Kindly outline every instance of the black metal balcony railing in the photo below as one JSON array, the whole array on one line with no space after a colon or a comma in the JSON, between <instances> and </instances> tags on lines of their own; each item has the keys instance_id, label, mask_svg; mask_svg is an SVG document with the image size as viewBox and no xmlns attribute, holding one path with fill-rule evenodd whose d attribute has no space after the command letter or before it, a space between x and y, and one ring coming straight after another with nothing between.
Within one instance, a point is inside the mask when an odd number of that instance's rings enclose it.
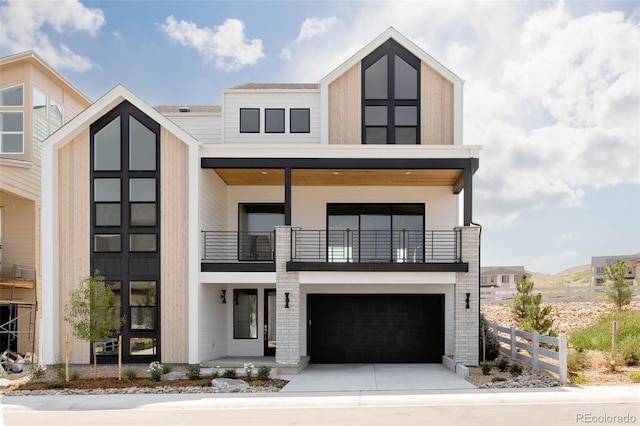
<instances>
[{"instance_id":1,"label":"black metal balcony railing","mask_svg":"<svg viewBox=\"0 0 640 426\"><path fill-rule=\"evenodd\" d=\"M218 262L223 263L243 261L254 262L273 262L275 250L275 231L267 232L249 232L227 231L203 231L203 262Z\"/></svg>"},{"instance_id":2,"label":"black metal balcony railing","mask_svg":"<svg viewBox=\"0 0 640 426\"><path fill-rule=\"evenodd\" d=\"M410 230L383 231L321 230L309 230L293 229L291 243L292 262L343 262L364 263L368 262L385 263L452 263L461 261L461 233L460 229L448 230L414 231Z\"/></svg>"}]
</instances>

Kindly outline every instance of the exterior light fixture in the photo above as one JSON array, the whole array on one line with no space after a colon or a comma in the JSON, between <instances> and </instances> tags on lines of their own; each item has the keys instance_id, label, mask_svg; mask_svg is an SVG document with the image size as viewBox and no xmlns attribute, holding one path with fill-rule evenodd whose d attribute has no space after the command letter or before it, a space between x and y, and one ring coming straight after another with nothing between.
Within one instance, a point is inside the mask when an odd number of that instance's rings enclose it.
<instances>
[{"instance_id":1,"label":"exterior light fixture","mask_svg":"<svg viewBox=\"0 0 640 426\"><path fill-rule=\"evenodd\" d=\"M289 300L289 294L287 291L285 294L285 308L288 309L289 307L290 298Z\"/></svg>"},{"instance_id":2,"label":"exterior light fixture","mask_svg":"<svg viewBox=\"0 0 640 426\"><path fill-rule=\"evenodd\" d=\"M269 173L266 171L261 171L262 176L263 175L267 175Z\"/></svg>"},{"instance_id":3,"label":"exterior light fixture","mask_svg":"<svg viewBox=\"0 0 640 426\"><path fill-rule=\"evenodd\" d=\"M226 304L226 290L222 288L220 297L222 302L220 303Z\"/></svg>"},{"instance_id":4,"label":"exterior light fixture","mask_svg":"<svg viewBox=\"0 0 640 426\"><path fill-rule=\"evenodd\" d=\"M470 293L466 293L466 300L465 298L466 307L464 308L469 309L470 309Z\"/></svg>"}]
</instances>

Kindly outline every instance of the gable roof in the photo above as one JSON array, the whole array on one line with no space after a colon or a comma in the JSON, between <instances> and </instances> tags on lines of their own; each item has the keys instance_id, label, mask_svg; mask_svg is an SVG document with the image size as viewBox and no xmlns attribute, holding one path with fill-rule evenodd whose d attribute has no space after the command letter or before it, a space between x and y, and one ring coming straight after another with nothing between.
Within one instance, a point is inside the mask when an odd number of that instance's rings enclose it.
<instances>
[{"instance_id":1,"label":"gable roof","mask_svg":"<svg viewBox=\"0 0 640 426\"><path fill-rule=\"evenodd\" d=\"M441 75L447 80L453 84L461 84L465 82L462 79L431 56L418 46L399 32L394 27L390 27L361 49L350 58L339 66L326 76L320 80L320 85L329 84L363 59L390 38L392 38L415 56L428 65Z\"/></svg>"},{"instance_id":2,"label":"gable roof","mask_svg":"<svg viewBox=\"0 0 640 426\"><path fill-rule=\"evenodd\" d=\"M63 86L75 93L88 104L89 104L93 101L72 83L61 74L53 68L33 50L23 52L0 58L0 67L22 62L29 62L46 71Z\"/></svg>"},{"instance_id":3,"label":"gable roof","mask_svg":"<svg viewBox=\"0 0 640 426\"><path fill-rule=\"evenodd\" d=\"M92 123L110 111L125 100L129 102L153 120L187 144L197 146L201 143L186 132L158 111L143 101L137 96L120 84L118 84L94 103L79 114L67 123L43 142L43 146L58 147L63 146Z\"/></svg>"}]
</instances>

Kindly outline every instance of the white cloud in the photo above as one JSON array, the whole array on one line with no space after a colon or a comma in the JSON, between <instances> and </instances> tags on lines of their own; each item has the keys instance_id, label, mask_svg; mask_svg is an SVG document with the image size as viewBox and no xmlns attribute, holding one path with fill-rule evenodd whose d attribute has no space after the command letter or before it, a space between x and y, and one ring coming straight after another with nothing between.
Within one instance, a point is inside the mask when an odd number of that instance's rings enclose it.
<instances>
[{"instance_id":1,"label":"white cloud","mask_svg":"<svg viewBox=\"0 0 640 426\"><path fill-rule=\"evenodd\" d=\"M168 36L182 45L196 50L203 56L205 60L213 62L214 66L228 71L236 70L248 65L254 65L259 59L264 58L262 40L258 39L246 40L244 32L244 23L236 19L227 19L222 25L211 28L204 27L200 28L193 22L183 21L177 21L173 16L169 16L161 27Z\"/></svg>"},{"instance_id":2,"label":"white cloud","mask_svg":"<svg viewBox=\"0 0 640 426\"><path fill-rule=\"evenodd\" d=\"M314 38L324 34L333 26L337 23L337 18L335 16L327 18L320 18L316 17L306 18L301 27L300 32L296 40L298 43L308 39Z\"/></svg>"},{"instance_id":3,"label":"white cloud","mask_svg":"<svg viewBox=\"0 0 640 426\"><path fill-rule=\"evenodd\" d=\"M531 259L527 265L527 270L534 271L552 271L555 273L562 272L558 270L559 265L574 265L579 264L584 257L582 254L577 251L571 250L555 253L551 253Z\"/></svg>"},{"instance_id":4,"label":"white cloud","mask_svg":"<svg viewBox=\"0 0 640 426\"><path fill-rule=\"evenodd\" d=\"M306 40L303 48L293 50L296 60L290 62L288 78L292 81L318 81L391 25L466 81L464 88L464 144L483 145L479 169L474 180L474 217L484 225L510 226L524 211L580 205L585 189L610 186L625 182L640 183L637 161L640 148L640 29L637 16L625 16L622 11L602 12L577 11L573 16L570 7L580 9L579 4L527 2L412 2L409 14L406 3L358 3L352 18L321 37Z\"/></svg>"},{"instance_id":5,"label":"white cloud","mask_svg":"<svg viewBox=\"0 0 640 426\"><path fill-rule=\"evenodd\" d=\"M32 1L9 0L4 4L0 6L0 53L4 55L17 53L33 49L55 68L62 69L66 68L81 72L90 69L92 65L91 60L75 53L64 44L54 45L45 32L45 27L49 27L59 34L66 34L79 31L87 33L94 37L105 22L104 13L99 9L86 7L77 0L43 1Z\"/></svg>"},{"instance_id":6,"label":"white cloud","mask_svg":"<svg viewBox=\"0 0 640 426\"><path fill-rule=\"evenodd\" d=\"M280 58L287 60L290 60L291 58L291 49L286 47L282 49L280 54Z\"/></svg>"}]
</instances>

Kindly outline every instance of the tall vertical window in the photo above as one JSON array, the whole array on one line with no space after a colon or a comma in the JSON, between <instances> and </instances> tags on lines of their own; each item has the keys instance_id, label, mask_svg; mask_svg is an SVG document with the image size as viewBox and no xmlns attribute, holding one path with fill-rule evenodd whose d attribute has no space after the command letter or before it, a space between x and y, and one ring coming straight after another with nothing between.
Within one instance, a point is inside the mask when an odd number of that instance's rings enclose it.
<instances>
[{"instance_id":1,"label":"tall vertical window","mask_svg":"<svg viewBox=\"0 0 640 426\"><path fill-rule=\"evenodd\" d=\"M0 112L0 153L21 154L24 152L24 146L23 141L24 131L23 112Z\"/></svg>"},{"instance_id":2,"label":"tall vertical window","mask_svg":"<svg viewBox=\"0 0 640 426\"><path fill-rule=\"evenodd\" d=\"M234 297L233 302L234 306L233 315L234 339L257 339L258 326L257 323L257 289L234 289Z\"/></svg>"},{"instance_id":3,"label":"tall vertical window","mask_svg":"<svg viewBox=\"0 0 640 426\"><path fill-rule=\"evenodd\" d=\"M390 39L362 60L362 141L366 144L418 144L420 140L420 122L419 118L420 102L420 60L394 41Z\"/></svg>"},{"instance_id":4,"label":"tall vertical window","mask_svg":"<svg viewBox=\"0 0 640 426\"><path fill-rule=\"evenodd\" d=\"M122 328L123 344L122 352L125 362L148 362L157 360L160 355L160 338L159 303L161 290L160 275L160 263L159 182L160 126L128 102L124 102L91 125L91 157L92 243L91 264L92 270L98 269L107 281L120 283L119 293L126 322ZM113 350L113 339L107 339L102 343L101 362L117 362ZM55 104L50 104L51 118L54 119Z\"/></svg>"},{"instance_id":5,"label":"tall vertical window","mask_svg":"<svg viewBox=\"0 0 640 426\"><path fill-rule=\"evenodd\" d=\"M63 109L62 105L50 98L44 93L37 88L33 87L33 155L40 158L41 154L41 146L43 141L51 134L61 127L63 123Z\"/></svg>"}]
</instances>

